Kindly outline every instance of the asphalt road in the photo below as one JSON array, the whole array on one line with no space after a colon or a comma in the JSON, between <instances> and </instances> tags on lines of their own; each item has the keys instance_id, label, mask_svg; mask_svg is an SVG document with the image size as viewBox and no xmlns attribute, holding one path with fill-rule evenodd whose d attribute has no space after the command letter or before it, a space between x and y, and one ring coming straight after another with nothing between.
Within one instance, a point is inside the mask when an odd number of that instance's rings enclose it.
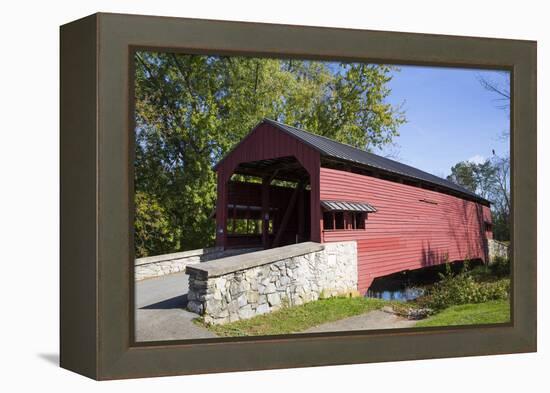
<instances>
[{"instance_id":1,"label":"asphalt road","mask_svg":"<svg viewBox=\"0 0 550 393\"><path fill-rule=\"evenodd\" d=\"M136 341L153 341L207 338L216 337L213 333L193 323L192 320L198 316L184 309L187 301L186 296L188 289L188 276L182 272L136 282Z\"/></svg>"},{"instance_id":2,"label":"asphalt road","mask_svg":"<svg viewBox=\"0 0 550 393\"><path fill-rule=\"evenodd\" d=\"M193 323L192 320L198 316L184 309L187 301L186 296L188 289L188 276L182 272L136 282L136 341L153 341L207 338L217 337L214 333ZM377 310L368 313L323 324L308 329L303 333L316 332L325 332L382 329L413 327L417 321L411 321L383 311Z\"/></svg>"}]
</instances>

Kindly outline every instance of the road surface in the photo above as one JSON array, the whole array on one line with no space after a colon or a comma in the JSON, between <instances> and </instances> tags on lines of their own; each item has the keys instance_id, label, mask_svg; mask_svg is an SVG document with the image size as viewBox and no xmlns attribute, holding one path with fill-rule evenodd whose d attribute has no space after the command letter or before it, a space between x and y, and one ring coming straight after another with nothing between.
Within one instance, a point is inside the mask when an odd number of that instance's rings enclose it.
<instances>
[{"instance_id":1,"label":"road surface","mask_svg":"<svg viewBox=\"0 0 550 393\"><path fill-rule=\"evenodd\" d=\"M192 320L198 316L184 309L187 301L188 281L188 276L182 272L136 282L136 342L208 338L217 337L211 332L193 323Z\"/></svg>"}]
</instances>

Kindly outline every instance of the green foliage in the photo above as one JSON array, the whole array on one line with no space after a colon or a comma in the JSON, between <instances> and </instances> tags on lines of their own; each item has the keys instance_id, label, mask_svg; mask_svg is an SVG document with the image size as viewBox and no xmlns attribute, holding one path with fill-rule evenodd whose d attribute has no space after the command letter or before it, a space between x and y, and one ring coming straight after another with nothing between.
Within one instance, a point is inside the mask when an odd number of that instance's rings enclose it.
<instances>
[{"instance_id":1,"label":"green foliage","mask_svg":"<svg viewBox=\"0 0 550 393\"><path fill-rule=\"evenodd\" d=\"M510 261L509 259L504 257L496 256L493 262L489 267L494 275L498 276L499 277L506 277L510 275L511 271L511 266Z\"/></svg>"},{"instance_id":2,"label":"green foliage","mask_svg":"<svg viewBox=\"0 0 550 393\"><path fill-rule=\"evenodd\" d=\"M162 252L168 252L179 247L179 233L171 231L169 219L165 210L155 199L141 191L137 191L135 195L135 240L136 256L141 257L150 255L148 250L158 250Z\"/></svg>"},{"instance_id":3,"label":"green foliage","mask_svg":"<svg viewBox=\"0 0 550 393\"><path fill-rule=\"evenodd\" d=\"M163 224L170 239L143 242L135 254L142 256L209 246L214 241L214 222L209 216L214 207L216 196L216 179L212 167L264 117L284 122L365 149L374 149L392 142L405 118L400 108L385 102L390 92L388 85L396 68L384 65L322 62L239 57L227 57L145 52L136 53L135 95L136 148L135 155L135 190L145 194L162 208ZM136 214L136 227L145 228L141 215Z\"/></svg>"},{"instance_id":4,"label":"green foliage","mask_svg":"<svg viewBox=\"0 0 550 393\"><path fill-rule=\"evenodd\" d=\"M459 162L451 168L451 175L448 176L448 179L464 187L473 192L477 193L484 198L488 198L492 191L494 180L496 173L496 169L490 160L487 160L482 163L476 163L468 161Z\"/></svg>"},{"instance_id":5,"label":"green foliage","mask_svg":"<svg viewBox=\"0 0 550 393\"><path fill-rule=\"evenodd\" d=\"M457 163L451 169L451 175L448 176L447 179L455 183L460 185L473 192L477 191L478 186L475 172L477 168L477 164L467 161Z\"/></svg>"},{"instance_id":6,"label":"green foliage","mask_svg":"<svg viewBox=\"0 0 550 393\"><path fill-rule=\"evenodd\" d=\"M495 155L492 159L488 159L481 163L475 163L468 161L459 162L451 168L451 173L447 179L491 201L491 206L493 222L493 237L498 240L505 241L510 239L510 212L511 210L509 184L509 157L502 158Z\"/></svg>"},{"instance_id":7,"label":"green foliage","mask_svg":"<svg viewBox=\"0 0 550 393\"><path fill-rule=\"evenodd\" d=\"M508 241L510 238L510 216L509 211L505 210L501 210L493 207L492 211L493 211L492 217L493 223L493 239L501 241Z\"/></svg>"},{"instance_id":8,"label":"green foliage","mask_svg":"<svg viewBox=\"0 0 550 393\"><path fill-rule=\"evenodd\" d=\"M474 303L481 303L493 300L501 300L508 299L510 288L510 279L503 279L495 281L477 281L473 275L466 271L453 275L450 271L442 275L442 279L431 287L422 298L417 299L417 302L420 306L430 308L434 310L440 310L455 305Z\"/></svg>"}]
</instances>

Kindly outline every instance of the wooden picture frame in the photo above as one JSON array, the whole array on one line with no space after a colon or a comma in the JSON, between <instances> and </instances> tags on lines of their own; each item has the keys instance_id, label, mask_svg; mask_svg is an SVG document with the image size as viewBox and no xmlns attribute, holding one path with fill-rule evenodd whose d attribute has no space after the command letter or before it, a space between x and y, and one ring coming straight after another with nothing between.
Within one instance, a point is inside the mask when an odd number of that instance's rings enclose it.
<instances>
[{"instance_id":1,"label":"wooden picture frame","mask_svg":"<svg viewBox=\"0 0 550 393\"><path fill-rule=\"evenodd\" d=\"M61 26L61 280L60 315L61 337L60 362L62 367L98 380L155 376L329 365L528 352L536 351L537 326L536 281L536 42L528 41L341 29L98 13ZM133 239L132 92L133 52L139 48L188 53L203 53L347 60L380 63L502 69L511 71L512 253L512 321L508 324L461 327L413 328L390 331L369 331L304 334L281 336L209 339L136 344L133 335Z\"/></svg>"}]
</instances>

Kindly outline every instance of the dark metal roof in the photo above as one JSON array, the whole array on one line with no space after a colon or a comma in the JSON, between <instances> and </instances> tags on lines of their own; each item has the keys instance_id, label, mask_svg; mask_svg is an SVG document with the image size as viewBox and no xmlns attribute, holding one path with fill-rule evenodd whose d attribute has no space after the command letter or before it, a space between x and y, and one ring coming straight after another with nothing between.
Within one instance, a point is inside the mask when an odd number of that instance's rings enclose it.
<instances>
[{"instance_id":1,"label":"dark metal roof","mask_svg":"<svg viewBox=\"0 0 550 393\"><path fill-rule=\"evenodd\" d=\"M322 136L269 119L262 120L293 136L297 138L318 151L323 155L341 160L350 162L374 168L394 174L399 175L418 180L458 192L488 203L490 202L465 188L450 181L431 174L405 164L344 144Z\"/></svg>"},{"instance_id":2,"label":"dark metal roof","mask_svg":"<svg viewBox=\"0 0 550 393\"><path fill-rule=\"evenodd\" d=\"M357 202L335 201L321 201L321 206L329 211L342 211L365 212L376 212L375 208L369 204L365 202Z\"/></svg>"}]
</instances>

